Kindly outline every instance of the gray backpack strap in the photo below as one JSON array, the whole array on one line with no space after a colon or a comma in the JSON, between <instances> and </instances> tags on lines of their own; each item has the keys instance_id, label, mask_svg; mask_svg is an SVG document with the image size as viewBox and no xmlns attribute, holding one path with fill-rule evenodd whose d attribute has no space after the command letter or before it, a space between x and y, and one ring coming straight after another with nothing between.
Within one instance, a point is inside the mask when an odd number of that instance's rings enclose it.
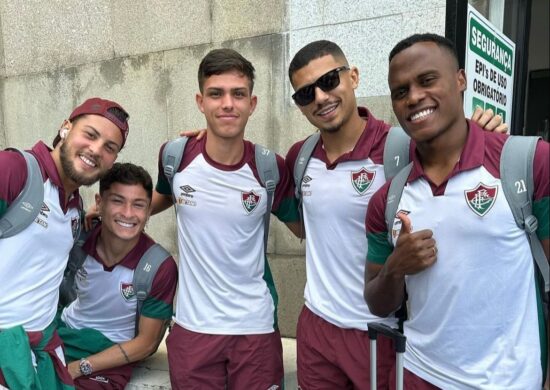
<instances>
[{"instance_id":1,"label":"gray backpack strap","mask_svg":"<svg viewBox=\"0 0 550 390\"><path fill-rule=\"evenodd\" d=\"M170 187L172 187L173 179L174 175L176 174L181 162L186 144L188 140L188 137L181 137L174 140L168 141L165 146L163 150L162 157L162 165L165 175L170 183Z\"/></svg>"},{"instance_id":2,"label":"gray backpack strap","mask_svg":"<svg viewBox=\"0 0 550 390\"><path fill-rule=\"evenodd\" d=\"M261 183L265 188L267 192L267 205L266 212L264 216L264 252L267 253L267 246L269 231L270 217L274 193L280 178L279 175L279 170L277 164L276 155L270 150L260 145L256 144L255 147L255 160L256 166Z\"/></svg>"},{"instance_id":3,"label":"gray backpack strap","mask_svg":"<svg viewBox=\"0 0 550 390\"><path fill-rule=\"evenodd\" d=\"M396 176L398 172L408 164L410 159L410 138L401 127L391 127L386 138L383 155L383 164L386 181L387 181Z\"/></svg>"},{"instance_id":4,"label":"gray backpack strap","mask_svg":"<svg viewBox=\"0 0 550 390\"><path fill-rule=\"evenodd\" d=\"M133 286L137 301L137 305L135 327L135 334L138 335L139 325L139 320L144 302L151 292L153 282L158 270L165 260L169 258L171 254L159 244L154 244L143 254L134 272L133 279Z\"/></svg>"},{"instance_id":5,"label":"gray backpack strap","mask_svg":"<svg viewBox=\"0 0 550 390\"><path fill-rule=\"evenodd\" d=\"M82 267L87 257L86 253L82 248L89 236L93 228L88 231L81 229L69 254L68 262L64 274L59 290L59 306L64 307L68 305L76 299L77 295L75 285L75 279L77 271ZM98 221L94 221L94 228Z\"/></svg>"},{"instance_id":6,"label":"gray backpack strap","mask_svg":"<svg viewBox=\"0 0 550 390\"><path fill-rule=\"evenodd\" d=\"M392 235L393 223L398 211L398 208L403 191L412 168L413 164L411 161L406 167L399 171L395 177L392 180L389 187L386 204L385 216L385 220L388 232L388 241L393 247Z\"/></svg>"},{"instance_id":7,"label":"gray backpack strap","mask_svg":"<svg viewBox=\"0 0 550 390\"><path fill-rule=\"evenodd\" d=\"M538 222L532 211L532 202L534 189L533 172L533 163L536 145L540 137L512 136L507 139L502 151L500 162L501 183L503 191L510 207L517 225L527 233L533 257L536 264L544 281L544 291L548 292L550 289L550 268L541 243L536 234L538 226Z\"/></svg>"},{"instance_id":8,"label":"gray backpack strap","mask_svg":"<svg viewBox=\"0 0 550 390\"><path fill-rule=\"evenodd\" d=\"M301 183L310 158L320 138L320 132L316 132L309 136L304 142L301 147L295 162L293 175L295 188L295 197L299 200L300 206L302 202Z\"/></svg>"},{"instance_id":9,"label":"gray backpack strap","mask_svg":"<svg viewBox=\"0 0 550 390\"><path fill-rule=\"evenodd\" d=\"M27 169L27 177L25 185L20 193L10 205L8 209L0 219L0 238L5 238L13 236L19 233L29 226L34 221L38 215L42 206L44 198L44 184L40 168L36 159L31 153L15 149L10 149L19 153L25 158Z\"/></svg>"}]
</instances>

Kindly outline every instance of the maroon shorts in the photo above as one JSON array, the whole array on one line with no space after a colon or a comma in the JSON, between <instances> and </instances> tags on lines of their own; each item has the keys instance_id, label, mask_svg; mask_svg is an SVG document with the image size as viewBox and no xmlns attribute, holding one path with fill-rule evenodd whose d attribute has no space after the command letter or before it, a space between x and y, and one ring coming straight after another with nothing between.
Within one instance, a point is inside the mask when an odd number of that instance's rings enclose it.
<instances>
[{"instance_id":1,"label":"maroon shorts","mask_svg":"<svg viewBox=\"0 0 550 390\"><path fill-rule=\"evenodd\" d=\"M74 380L76 389L79 390L123 390L129 381L130 381L133 368L133 364L129 364L119 367L98 371L89 376L82 376Z\"/></svg>"},{"instance_id":2,"label":"maroon shorts","mask_svg":"<svg viewBox=\"0 0 550 390\"><path fill-rule=\"evenodd\" d=\"M409 390L439 390L439 387L432 384L417 376L411 372L404 368L404 379L403 388ZM392 375L390 378L390 390L396 390L395 366L392 373Z\"/></svg>"},{"instance_id":3,"label":"maroon shorts","mask_svg":"<svg viewBox=\"0 0 550 390\"><path fill-rule=\"evenodd\" d=\"M282 387L284 378L281 339L278 331L269 334L249 335L215 335L193 332L175 324L166 340L171 384L174 389L266 389Z\"/></svg>"},{"instance_id":4,"label":"maroon shorts","mask_svg":"<svg viewBox=\"0 0 550 390\"><path fill-rule=\"evenodd\" d=\"M298 320L297 335L297 364L298 384L302 390L366 389L370 390L370 340L367 331L340 328L326 321L304 306ZM377 379L378 389L389 389L389 377L395 366L395 354L392 341L384 337L379 337L377 343Z\"/></svg>"}]
</instances>

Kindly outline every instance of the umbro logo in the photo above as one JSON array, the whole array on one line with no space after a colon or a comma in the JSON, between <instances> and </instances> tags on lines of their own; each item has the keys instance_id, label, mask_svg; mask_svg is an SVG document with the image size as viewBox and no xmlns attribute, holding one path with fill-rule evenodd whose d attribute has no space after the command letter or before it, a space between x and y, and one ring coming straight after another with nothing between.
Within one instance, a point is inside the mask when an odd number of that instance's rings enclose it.
<instances>
[{"instance_id":1,"label":"umbro logo","mask_svg":"<svg viewBox=\"0 0 550 390\"><path fill-rule=\"evenodd\" d=\"M48 227L48 221L47 223L48 214L46 214L51 212L50 208L45 204L47 203L42 203L42 205L40 209L39 214L34 221L43 227L46 228Z\"/></svg>"},{"instance_id":2,"label":"umbro logo","mask_svg":"<svg viewBox=\"0 0 550 390\"><path fill-rule=\"evenodd\" d=\"M184 186L180 186L180 189L186 193L190 193L195 192L197 191L192 187L188 185L182 185Z\"/></svg>"},{"instance_id":3,"label":"umbro logo","mask_svg":"<svg viewBox=\"0 0 550 390\"><path fill-rule=\"evenodd\" d=\"M194 200L193 201L194 195L191 194L197 191L194 188L189 185L184 185L179 187L182 191L176 200L177 204L183 206L183 205L194 206L198 203Z\"/></svg>"},{"instance_id":4,"label":"umbro logo","mask_svg":"<svg viewBox=\"0 0 550 390\"><path fill-rule=\"evenodd\" d=\"M47 205L45 204L47 203L43 203L41 207L40 211L42 215L46 216L48 216L43 213L46 213L51 211Z\"/></svg>"},{"instance_id":5,"label":"umbro logo","mask_svg":"<svg viewBox=\"0 0 550 390\"><path fill-rule=\"evenodd\" d=\"M22 202L22 207L25 211L32 212L32 211L34 208L34 207L31 203L27 202Z\"/></svg>"},{"instance_id":6,"label":"umbro logo","mask_svg":"<svg viewBox=\"0 0 550 390\"><path fill-rule=\"evenodd\" d=\"M307 175L306 175L302 178L301 191L303 197L310 196L312 191L310 190L309 189L311 185L309 184L313 179L311 176Z\"/></svg>"}]
</instances>

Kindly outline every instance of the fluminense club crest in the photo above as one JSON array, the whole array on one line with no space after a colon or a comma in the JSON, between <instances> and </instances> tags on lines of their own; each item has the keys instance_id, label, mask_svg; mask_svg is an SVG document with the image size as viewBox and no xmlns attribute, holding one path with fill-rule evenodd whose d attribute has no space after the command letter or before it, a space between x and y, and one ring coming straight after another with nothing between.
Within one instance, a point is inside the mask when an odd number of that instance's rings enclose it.
<instances>
[{"instance_id":1,"label":"fluminense club crest","mask_svg":"<svg viewBox=\"0 0 550 390\"><path fill-rule=\"evenodd\" d=\"M121 293L123 297L126 301L128 301L133 298L136 294L135 295L134 287L132 283L128 283L122 282L120 284Z\"/></svg>"},{"instance_id":2,"label":"fluminense club crest","mask_svg":"<svg viewBox=\"0 0 550 390\"><path fill-rule=\"evenodd\" d=\"M246 211L250 214L256 208L260 201L261 196L257 194L253 191L251 191L247 193L241 192L241 197L242 203Z\"/></svg>"},{"instance_id":3,"label":"fluminense club crest","mask_svg":"<svg viewBox=\"0 0 550 390\"><path fill-rule=\"evenodd\" d=\"M368 170L363 167L358 171L351 173L351 178L354 189L361 195L365 193L371 185L377 172Z\"/></svg>"},{"instance_id":4,"label":"fluminense club crest","mask_svg":"<svg viewBox=\"0 0 550 390\"><path fill-rule=\"evenodd\" d=\"M464 191L465 197L468 205L472 211L481 217L487 214L494 204L497 196L498 190L498 186L488 186L480 182L474 189Z\"/></svg>"}]
</instances>

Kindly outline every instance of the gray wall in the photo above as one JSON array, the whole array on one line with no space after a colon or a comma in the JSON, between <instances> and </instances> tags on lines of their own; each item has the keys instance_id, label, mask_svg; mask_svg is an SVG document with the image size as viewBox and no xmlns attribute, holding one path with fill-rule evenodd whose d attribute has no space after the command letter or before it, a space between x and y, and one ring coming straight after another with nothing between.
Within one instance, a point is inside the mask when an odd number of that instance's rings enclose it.
<instances>
[{"instance_id":1,"label":"gray wall","mask_svg":"<svg viewBox=\"0 0 550 390\"><path fill-rule=\"evenodd\" d=\"M315 39L330 39L341 45L351 64L359 66L362 81L357 91L359 102L369 107L377 117L394 122L387 96L387 56L392 46L400 39L415 32L444 32L445 0L192 0L0 0L0 147L14 146L28 148L39 138L51 143L59 126L74 107L90 96L99 96L119 101L130 114L130 137L118 160L134 162L144 166L155 176L158 148L163 141L177 136L179 130L204 126L204 120L195 106L196 70L201 59L211 48L228 47L236 49L253 62L257 70L256 94L259 98L259 105L247 128L247 137L284 154L292 144L313 130L290 101L291 87L286 76L286 69L294 53L305 44ZM296 318L303 301L305 274L303 244L291 236L279 222L275 221L270 238L269 253L280 296L279 318L283 335L294 335ZM177 252L174 215L170 210L150 220L149 233L173 252ZM85 202L90 202L96 187L83 190Z\"/></svg>"}]
</instances>

